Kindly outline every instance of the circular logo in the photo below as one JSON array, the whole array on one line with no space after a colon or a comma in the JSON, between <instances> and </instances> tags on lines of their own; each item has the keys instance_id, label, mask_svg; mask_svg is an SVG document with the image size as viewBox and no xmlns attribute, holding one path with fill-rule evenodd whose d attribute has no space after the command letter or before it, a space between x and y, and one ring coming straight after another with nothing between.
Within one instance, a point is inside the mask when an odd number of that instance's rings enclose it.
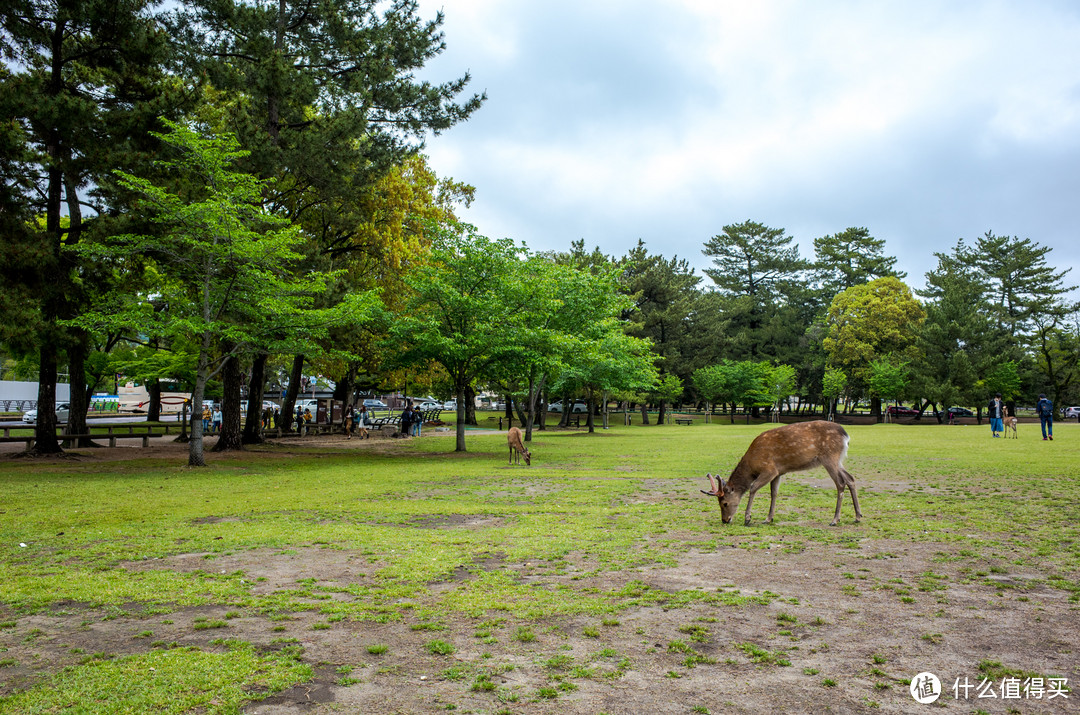
<instances>
[{"instance_id":1,"label":"circular logo","mask_svg":"<svg viewBox=\"0 0 1080 715\"><path fill-rule=\"evenodd\" d=\"M931 704L938 700L941 694L941 682L935 674L928 672L923 672L918 674L911 680L910 687L910 692L913 698L918 702L922 704Z\"/></svg>"}]
</instances>

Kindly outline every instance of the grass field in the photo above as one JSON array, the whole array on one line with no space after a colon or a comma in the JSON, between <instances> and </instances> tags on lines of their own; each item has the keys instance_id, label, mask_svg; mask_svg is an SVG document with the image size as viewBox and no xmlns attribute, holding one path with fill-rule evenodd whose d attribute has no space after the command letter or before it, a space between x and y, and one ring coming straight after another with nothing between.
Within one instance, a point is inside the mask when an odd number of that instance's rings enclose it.
<instances>
[{"instance_id":1,"label":"grass field","mask_svg":"<svg viewBox=\"0 0 1080 715\"><path fill-rule=\"evenodd\" d=\"M763 525L769 495L759 493L752 525L721 525L716 501L700 494L706 472L728 474L755 434L768 427L721 424L616 428L590 435L579 431L536 433L532 467L508 466L504 434L469 434L467 454L454 454L452 435L401 440L290 442L229 456L211 455L208 469L188 470L182 450L84 450L61 460L0 460L0 712L502 712L913 712L908 683L920 671L936 672L945 691L938 703L955 712L1075 712L1080 697L1057 684L1039 697L981 699L953 690L954 682L1080 682L1080 427L1058 423L1052 444L1037 438L1038 425L1021 425L1019 440L990 439L988 427L853 425L847 468L857 477L864 520L858 524L846 498L839 527L829 527L836 491L822 469L783 477L774 525Z\"/></svg>"}]
</instances>

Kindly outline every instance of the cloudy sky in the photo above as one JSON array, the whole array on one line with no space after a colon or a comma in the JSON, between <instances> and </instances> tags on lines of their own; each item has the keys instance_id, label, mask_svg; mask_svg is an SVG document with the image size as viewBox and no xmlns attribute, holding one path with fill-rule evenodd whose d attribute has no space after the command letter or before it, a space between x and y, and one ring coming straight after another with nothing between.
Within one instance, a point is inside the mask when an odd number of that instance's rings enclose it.
<instances>
[{"instance_id":1,"label":"cloudy sky","mask_svg":"<svg viewBox=\"0 0 1080 715\"><path fill-rule=\"evenodd\" d=\"M444 9L447 48L424 75L445 80L471 71L474 91L487 91L490 100L470 121L430 140L426 150L437 173L475 185L478 199L463 216L488 237L521 239L533 250L564 250L579 237L608 254L621 255L642 238L652 252L685 258L698 269L709 265L701 245L728 224L750 220L785 229L812 258L812 238L863 225L885 243L915 286L936 262L931 254L987 232L1028 237L1052 249L1051 264L1074 268L1068 282L1080 283L1080 4L1069 0L896 1L770 0L420 0L425 17Z\"/></svg>"}]
</instances>

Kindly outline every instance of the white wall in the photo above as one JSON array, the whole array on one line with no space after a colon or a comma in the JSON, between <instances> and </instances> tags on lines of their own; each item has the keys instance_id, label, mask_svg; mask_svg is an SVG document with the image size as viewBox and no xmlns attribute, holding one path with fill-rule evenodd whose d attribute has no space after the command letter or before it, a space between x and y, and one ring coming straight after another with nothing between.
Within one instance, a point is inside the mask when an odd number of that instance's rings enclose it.
<instances>
[{"instance_id":1,"label":"white wall","mask_svg":"<svg viewBox=\"0 0 1080 715\"><path fill-rule=\"evenodd\" d=\"M0 400L36 400L38 396L38 382L13 381L3 380L0 384ZM70 385L66 383L57 383L56 388L56 402L65 402L70 400Z\"/></svg>"}]
</instances>

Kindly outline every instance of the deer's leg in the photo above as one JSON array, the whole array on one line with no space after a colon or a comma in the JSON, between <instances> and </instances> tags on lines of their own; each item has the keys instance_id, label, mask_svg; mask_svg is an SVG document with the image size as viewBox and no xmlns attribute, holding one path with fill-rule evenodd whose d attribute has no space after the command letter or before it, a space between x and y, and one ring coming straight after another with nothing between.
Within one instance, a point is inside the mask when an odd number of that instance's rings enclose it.
<instances>
[{"instance_id":1,"label":"deer's leg","mask_svg":"<svg viewBox=\"0 0 1080 715\"><path fill-rule=\"evenodd\" d=\"M862 517L861 510L859 504L856 490L854 477L848 472L845 469L841 468L841 474L844 478L847 484L850 493L854 508L856 517L856 522L860 521Z\"/></svg>"},{"instance_id":2,"label":"deer's leg","mask_svg":"<svg viewBox=\"0 0 1080 715\"><path fill-rule=\"evenodd\" d=\"M753 499L756 494L765 484L773 481L777 475L773 474L764 474L760 475L752 482L748 491L748 496L745 514L744 525L749 525L751 521L751 510ZM772 508L770 508L770 519L771 521Z\"/></svg>"},{"instance_id":3,"label":"deer's leg","mask_svg":"<svg viewBox=\"0 0 1080 715\"><path fill-rule=\"evenodd\" d=\"M774 513L778 492L780 477L778 476L770 482L770 507L766 523L771 524L774 517Z\"/></svg>"},{"instance_id":4,"label":"deer's leg","mask_svg":"<svg viewBox=\"0 0 1080 715\"><path fill-rule=\"evenodd\" d=\"M838 464L822 464L832 479L837 490L837 501L833 520L829 526L836 526L839 521L844 490L846 485L846 481L842 475L844 470Z\"/></svg>"}]
</instances>

